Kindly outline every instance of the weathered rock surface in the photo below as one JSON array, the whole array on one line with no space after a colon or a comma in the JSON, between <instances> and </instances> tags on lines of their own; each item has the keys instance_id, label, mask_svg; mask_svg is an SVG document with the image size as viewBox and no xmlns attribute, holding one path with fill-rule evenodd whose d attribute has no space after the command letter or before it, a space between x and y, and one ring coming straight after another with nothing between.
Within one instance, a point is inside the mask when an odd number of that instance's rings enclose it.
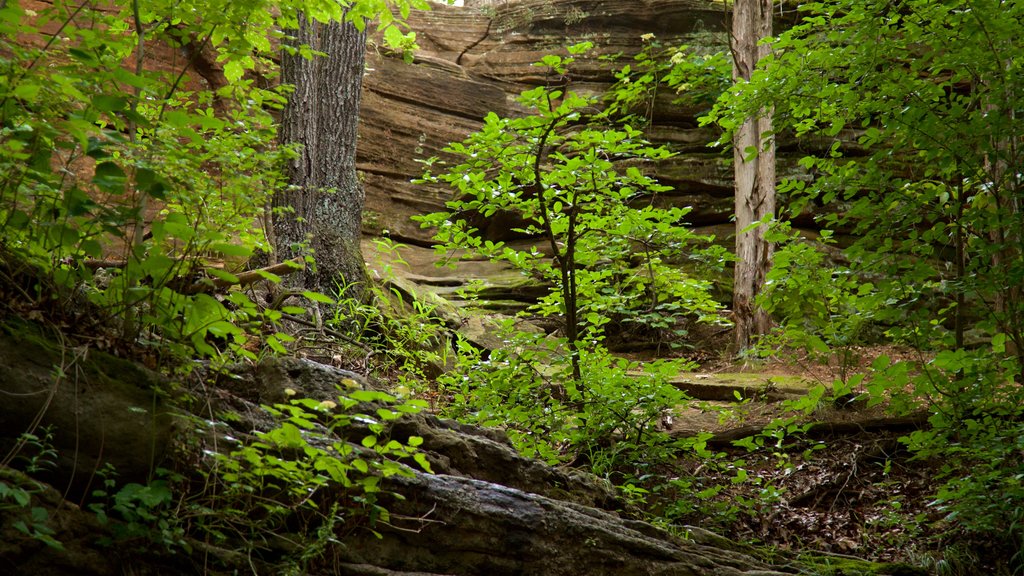
<instances>
[{"instance_id":1,"label":"weathered rock surface","mask_svg":"<svg viewBox=\"0 0 1024 576\"><path fill-rule=\"evenodd\" d=\"M442 186L412 183L425 172L420 160L433 157L448 158L443 149L449 142L460 141L478 128L488 111L507 116L524 113L514 98L525 89L540 85L560 85L584 94L600 95L614 83L614 71L631 62L644 45L643 34L652 34L665 46L685 45L703 53L727 50L729 16L722 2L711 0L481 0L459 7L434 4L431 12L414 12L408 21L421 47L411 65L371 49L363 89L357 163L367 192L363 228L367 237L385 235L408 244L429 246L433 232L410 220L413 216L442 210L453 192ZM661 90L652 105L647 136L652 142L666 146L678 155L645 169L674 189L659 196L658 203L692 208L686 218L688 225L718 231L717 241L731 248L734 239L732 154L709 146L718 136L716 128L699 126L698 118L711 105L679 105L677 95ZM807 154L827 149L832 142L808 140L797 142L781 133L777 156L779 177L804 177L797 160ZM548 53L564 53L565 47L582 41L594 42L591 53L577 58L568 77L550 78L532 64ZM449 299L475 278L449 274L441 285L431 275L432 261L416 262L406 278ZM501 291L509 279L503 270L489 270L497 276L482 276L496 294L481 296L480 301L500 312L513 313L524 299L514 294L509 302ZM518 235L502 213L473 223L488 240L516 240ZM720 279L715 296L725 303L731 301L731 278ZM816 228L813 212L807 210L793 221L801 227ZM787 12L776 19L778 27L796 19L796 12ZM844 142L855 143L856 134L840 134Z\"/></svg>"},{"instance_id":2,"label":"weathered rock surface","mask_svg":"<svg viewBox=\"0 0 1024 576\"><path fill-rule=\"evenodd\" d=\"M557 468L523 457L516 452L506 434L501 429L486 429L441 419L429 414L415 414L394 423L389 433L391 438L404 442L412 435L425 439L422 446L435 473L478 479L512 488L567 500L584 505L613 509L622 506L613 488L596 477L570 469ZM284 391L291 388L300 396L322 401L336 399L340 389L347 389L354 381L359 388L374 387L373 383L357 374L303 358L286 357L267 359L250 372L225 383L225 389L236 395L233 403L226 403L217 407L241 413L235 429L242 434L265 429L268 421L259 415L259 405L287 402L288 396ZM360 438L369 431L356 421L351 436Z\"/></svg>"},{"instance_id":3,"label":"weathered rock surface","mask_svg":"<svg viewBox=\"0 0 1024 576\"><path fill-rule=\"evenodd\" d=\"M399 529L383 529L384 537L360 536L347 544L348 570L356 574L376 574L359 566L373 565L395 573L422 572L437 574L458 574L575 576L580 574L630 576L673 575L767 576L788 573L774 570L741 551L679 539L642 522L626 520L608 512L553 499L470 478L422 474L410 479L397 479L393 485L406 499L389 504L393 515L408 518Z\"/></svg>"},{"instance_id":4,"label":"weathered rock surface","mask_svg":"<svg viewBox=\"0 0 1024 576\"><path fill-rule=\"evenodd\" d=\"M569 88L583 93L600 94L614 82L613 71L627 63L642 48L641 34L654 33L661 42L719 49L726 45L725 25L727 18L720 3L702 0L645 0L627 3L617 0L517 0L456 7L435 4L432 11L414 13L409 21L421 47L412 65L378 54L371 54L363 93L358 164L366 183L367 199L364 229L374 235L385 229L397 240L428 244L430 235L408 219L414 215L440 210L451 192L445 189L409 183L423 174L423 166L416 160L443 155L441 149L449 142L461 140L480 125L482 117L492 111L504 116L520 111L514 99L525 88L564 81L547 77L531 64L576 42L592 41L595 50L575 63ZM697 126L696 117L702 110L681 108L667 94L656 101L650 138L684 154L656 169L663 182L674 186L673 202L695 207L689 218L693 224L726 223L731 212L732 170L727 158L706 146L715 133ZM618 53L614 64L598 59Z\"/></svg>"},{"instance_id":5,"label":"weathered rock surface","mask_svg":"<svg viewBox=\"0 0 1024 576\"><path fill-rule=\"evenodd\" d=\"M76 500L102 484L96 475L106 465L112 466L122 482L144 481L148 473L160 462L173 431L173 420L163 399L164 379L140 366L89 347L62 348L35 325L12 322L0 326L0 454L32 457L41 446L55 448L57 455L53 467L45 467L42 476ZM24 445L24 433L32 434L41 439ZM48 430L53 438L43 439Z\"/></svg>"}]
</instances>

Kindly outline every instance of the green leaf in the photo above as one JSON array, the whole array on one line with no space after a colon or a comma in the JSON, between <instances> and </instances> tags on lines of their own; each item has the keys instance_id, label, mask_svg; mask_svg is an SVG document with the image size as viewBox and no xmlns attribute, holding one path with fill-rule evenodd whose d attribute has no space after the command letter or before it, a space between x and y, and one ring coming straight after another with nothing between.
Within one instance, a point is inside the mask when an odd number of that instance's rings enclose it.
<instances>
[{"instance_id":1,"label":"green leaf","mask_svg":"<svg viewBox=\"0 0 1024 576\"><path fill-rule=\"evenodd\" d=\"M376 413L381 419L385 421L397 419L399 415L397 412L383 408L377 408Z\"/></svg>"},{"instance_id":2,"label":"green leaf","mask_svg":"<svg viewBox=\"0 0 1024 576\"><path fill-rule=\"evenodd\" d=\"M568 46L567 49L570 54L577 55L583 54L593 48L593 42L588 41L584 41L579 43Z\"/></svg>"},{"instance_id":3,"label":"green leaf","mask_svg":"<svg viewBox=\"0 0 1024 576\"><path fill-rule=\"evenodd\" d=\"M284 422L280 427L262 435L264 437L278 445L285 447L298 448L306 445L306 441L302 436L300 429L294 425L288 422Z\"/></svg>"},{"instance_id":4,"label":"green leaf","mask_svg":"<svg viewBox=\"0 0 1024 576\"><path fill-rule=\"evenodd\" d=\"M384 30L384 39L388 46L393 49L401 49L404 38L404 34L394 25L389 25Z\"/></svg>"},{"instance_id":5,"label":"green leaf","mask_svg":"<svg viewBox=\"0 0 1024 576\"><path fill-rule=\"evenodd\" d=\"M333 305L338 304L335 300L321 293L317 292L308 291L304 291L302 294L303 297L311 301Z\"/></svg>"},{"instance_id":6,"label":"green leaf","mask_svg":"<svg viewBox=\"0 0 1024 576\"><path fill-rule=\"evenodd\" d=\"M282 282L282 278L279 276L270 272L261 269L257 269L252 271L252 272L268 281L278 284Z\"/></svg>"},{"instance_id":7,"label":"green leaf","mask_svg":"<svg viewBox=\"0 0 1024 576\"><path fill-rule=\"evenodd\" d=\"M151 508L162 504L171 502L173 498L171 491L164 480L155 480L139 491L138 498L142 503Z\"/></svg>"},{"instance_id":8,"label":"green leaf","mask_svg":"<svg viewBox=\"0 0 1024 576\"><path fill-rule=\"evenodd\" d=\"M426 455L422 453L414 453L413 456L414 461L418 463L424 471L429 473L433 473L429 462Z\"/></svg>"},{"instance_id":9,"label":"green leaf","mask_svg":"<svg viewBox=\"0 0 1024 576\"><path fill-rule=\"evenodd\" d=\"M210 250L215 251L225 256L232 257L242 257L247 258L251 256L253 252L251 247L241 245L217 242L218 243L212 243L209 247Z\"/></svg>"},{"instance_id":10,"label":"green leaf","mask_svg":"<svg viewBox=\"0 0 1024 576\"><path fill-rule=\"evenodd\" d=\"M816 335L812 334L808 334L806 340L809 350L816 353L825 355L830 353L830 349L823 339Z\"/></svg>"},{"instance_id":11,"label":"green leaf","mask_svg":"<svg viewBox=\"0 0 1024 576\"><path fill-rule=\"evenodd\" d=\"M161 200L165 199L165 194L167 187L163 178L153 170L145 167L136 167L135 178L135 182L137 189L154 198Z\"/></svg>"},{"instance_id":12,"label":"green leaf","mask_svg":"<svg viewBox=\"0 0 1024 576\"><path fill-rule=\"evenodd\" d=\"M153 224L155 237L157 235L156 228L161 229L162 234L166 234L167 237L188 241L195 237L196 231L195 227L189 222L185 215L177 212L173 212L166 215L162 221L155 221Z\"/></svg>"},{"instance_id":13,"label":"green leaf","mask_svg":"<svg viewBox=\"0 0 1024 576\"><path fill-rule=\"evenodd\" d=\"M110 153L106 149L106 143L102 140L94 136L88 136L86 147L86 155L97 160L109 157Z\"/></svg>"},{"instance_id":14,"label":"green leaf","mask_svg":"<svg viewBox=\"0 0 1024 576\"><path fill-rule=\"evenodd\" d=\"M265 338L265 342L269 348L273 351L278 354L285 354L288 352L287 348L283 345L275 335L270 335Z\"/></svg>"},{"instance_id":15,"label":"green leaf","mask_svg":"<svg viewBox=\"0 0 1024 576\"><path fill-rule=\"evenodd\" d=\"M209 275L213 277L232 284L237 284L239 280L237 276L231 273L221 269L215 268L208 268L206 271Z\"/></svg>"},{"instance_id":16,"label":"green leaf","mask_svg":"<svg viewBox=\"0 0 1024 576\"><path fill-rule=\"evenodd\" d=\"M8 218L6 225L16 229L21 229L26 227L31 222L31 218L24 212L20 210L14 210L8 214Z\"/></svg>"},{"instance_id":17,"label":"green leaf","mask_svg":"<svg viewBox=\"0 0 1024 576\"><path fill-rule=\"evenodd\" d=\"M394 401L394 397L384 392L371 390L354 390L348 394L352 399L361 402Z\"/></svg>"},{"instance_id":18,"label":"green leaf","mask_svg":"<svg viewBox=\"0 0 1024 576\"><path fill-rule=\"evenodd\" d=\"M72 187L64 192L64 208L67 214L74 216L82 216L90 213L97 205L85 192L76 187Z\"/></svg>"},{"instance_id":19,"label":"green leaf","mask_svg":"<svg viewBox=\"0 0 1024 576\"><path fill-rule=\"evenodd\" d=\"M1001 354L1005 353L1006 349L1006 343L1007 337L1005 333L1000 332L996 334L992 337L991 342L993 352L997 354Z\"/></svg>"},{"instance_id":20,"label":"green leaf","mask_svg":"<svg viewBox=\"0 0 1024 576\"><path fill-rule=\"evenodd\" d=\"M140 88L144 89L150 87L150 82L145 76L141 76L125 68L117 67L111 73L113 78L119 83L136 88Z\"/></svg>"},{"instance_id":21,"label":"green leaf","mask_svg":"<svg viewBox=\"0 0 1024 576\"><path fill-rule=\"evenodd\" d=\"M98 163L95 167L94 174L92 181L101 191L112 194L119 194L124 193L127 181L127 176L125 172L117 163L107 161Z\"/></svg>"},{"instance_id":22,"label":"green leaf","mask_svg":"<svg viewBox=\"0 0 1024 576\"><path fill-rule=\"evenodd\" d=\"M101 243L93 239L85 239L79 246L83 253L88 257L96 259L100 258L103 253L103 247Z\"/></svg>"},{"instance_id":23,"label":"green leaf","mask_svg":"<svg viewBox=\"0 0 1024 576\"><path fill-rule=\"evenodd\" d=\"M78 48L72 47L68 49L68 54L75 59L80 61L87 65L93 65L97 61L93 53Z\"/></svg>"},{"instance_id":24,"label":"green leaf","mask_svg":"<svg viewBox=\"0 0 1024 576\"><path fill-rule=\"evenodd\" d=\"M122 96L102 95L95 95L92 100L92 104L99 112L117 112L126 109L128 105L128 99Z\"/></svg>"},{"instance_id":25,"label":"green leaf","mask_svg":"<svg viewBox=\"0 0 1024 576\"><path fill-rule=\"evenodd\" d=\"M13 96L28 103L33 103L36 101L41 90L41 85L26 83L21 83L16 86L12 92Z\"/></svg>"},{"instance_id":26,"label":"green leaf","mask_svg":"<svg viewBox=\"0 0 1024 576\"><path fill-rule=\"evenodd\" d=\"M232 59L225 62L223 69L225 78L231 83L234 83L241 79L245 71L245 66L239 59Z\"/></svg>"}]
</instances>

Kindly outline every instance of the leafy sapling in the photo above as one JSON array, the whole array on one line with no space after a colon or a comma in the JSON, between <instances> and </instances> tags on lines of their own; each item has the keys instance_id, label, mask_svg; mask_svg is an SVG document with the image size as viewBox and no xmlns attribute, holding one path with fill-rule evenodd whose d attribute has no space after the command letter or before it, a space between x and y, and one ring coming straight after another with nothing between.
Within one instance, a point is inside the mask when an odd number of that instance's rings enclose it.
<instances>
[{"instance_id":1,"label":"leafy sapling","mask_svg":"<svg viewBox=\"0 0 1024 576\"><path fill-rule=\"evenodd\" d=\"M615 315L631 316L660 309L659 304L669 301L683 304L678 311L708 315L718 307L708 293L709 284L689 277L666 264L703 238L680 225L690 208L660 206L655 199L672 188L660 184L644 170L653 162L671 157L671 151L648 142L636 127L613 119L594 97L583 96L564 86L541 86L523 92L517 101L532 113L519 118L504 118L490 112L479 132L445 149L457 158L451 165L434 157L425 161L429 169L421 182L447 183L457 194L447 205L448 210L418 218L424 227L435 227L438 253L445 254L459 250L468 257L482 256L511 264L525 274L550 283L551 291L532 308L532 312L560 319L573 384L581 384L580 351L585 347L592 347L605 338L605 328ZM503 242L485 239L473 223L473 214L488 218L500 213L512 214L521 224L514 230L539 242L526 250L516 250ZM591 48L590 42L569 47L569 56L548 55L536 64L562 83L576 57ZM444 169L438 174L429 171L436 167Z\"/></svg>"}]
</instances>

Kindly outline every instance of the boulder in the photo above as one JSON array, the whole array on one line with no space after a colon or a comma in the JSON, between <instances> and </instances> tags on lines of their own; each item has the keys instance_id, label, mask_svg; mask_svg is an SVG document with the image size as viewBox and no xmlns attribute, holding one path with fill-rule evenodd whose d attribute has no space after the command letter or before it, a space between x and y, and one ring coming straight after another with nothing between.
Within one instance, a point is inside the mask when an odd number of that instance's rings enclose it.
<instances>
[{"instance_id":1,"label":"boulder","mask_svg":"<svg viewBox=\"0 0 1024 576\"><path fill-rule=\"evenodd\" d=\"M0 454L6 455L3 464L20 464L40 454L38 476L57 487L71 499L76 501L102 485L101 471L110 466L120 482L144 482L161 463L175 428L171 410L165 402L167 379L135 363L120 359L89 345L63 345L43 328L32 324L12 321L0 325L0 375L2 406L0 410ZM56 452L52 458L44 454L49 448Z\"/></svg>"},{"instance_id":2,"label":"boulder","mask_svg":"<svg viewBox=\"0 0 1024 576\"><path fill-rule=\"evenodd\" d=\"M796 572L774 570L738 546L721 539L704 542L676 537L647 523L624 519L615 514L475 479L453 476L419 474L413 478L396 478L391 486L405 498L388 503L393 517L405 519L400 526L382 528L382 538L358 534L346 544L344 571L353 574L427 574L508 576L529 575L560 576L593 575L640 576L662 575L779 576Z\"/></svg>"}]
</instances>

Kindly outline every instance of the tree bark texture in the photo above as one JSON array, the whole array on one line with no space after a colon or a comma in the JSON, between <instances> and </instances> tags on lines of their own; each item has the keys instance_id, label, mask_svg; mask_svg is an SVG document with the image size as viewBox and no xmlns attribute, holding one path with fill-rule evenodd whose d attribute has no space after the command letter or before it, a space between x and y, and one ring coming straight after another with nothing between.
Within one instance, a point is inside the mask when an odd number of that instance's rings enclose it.
<instances>
[{"instance_id":1,"label":"tree bark texture","mask_svg":"<svg viewBox=\"0 0 1024 576\"><path fill-rule=\"evenodd\" d=\"M297 143L303 146L289 167L291 188L274 198L274 245L278 262L293 258L307 248L312 250L317 265L307 270L302 279L303 288L333 294L338 286L349 287L347 295L361 297L366 278L365 266L359 245L365 193L355 169L360 94L364 69L366 35L349 23L320 23L303 19L292 43L296 46L306 45L325 54L308 59L285 52L282 56L282 81L296 87L282 114L280 136L282 143Z\"/></svg>"},{"instance_id":2,"label":"tree bark texture","mask_svg":"<svg viewBox=\"0 0 1024 576\"><path fill-rule=\"evenodd\" d=\"M772 110L764 110L758 117L747 119L734 136L736 247L737 260L734 273L733 307L736 344L738 352L748 347L756 336L767 333L771 326L771 320L767 313L755 305L754 299L764 286L765 278L771 264L773 247L765 240L765 226L750 226L775 211L775 144L772 135ZM737 0L734 6L732 32L732 50L734 62L734 81L739 82L749 81L757 62L769 52L769 46L757 42L772 34L772 0Z\"/></svg>"}]
</instances>

